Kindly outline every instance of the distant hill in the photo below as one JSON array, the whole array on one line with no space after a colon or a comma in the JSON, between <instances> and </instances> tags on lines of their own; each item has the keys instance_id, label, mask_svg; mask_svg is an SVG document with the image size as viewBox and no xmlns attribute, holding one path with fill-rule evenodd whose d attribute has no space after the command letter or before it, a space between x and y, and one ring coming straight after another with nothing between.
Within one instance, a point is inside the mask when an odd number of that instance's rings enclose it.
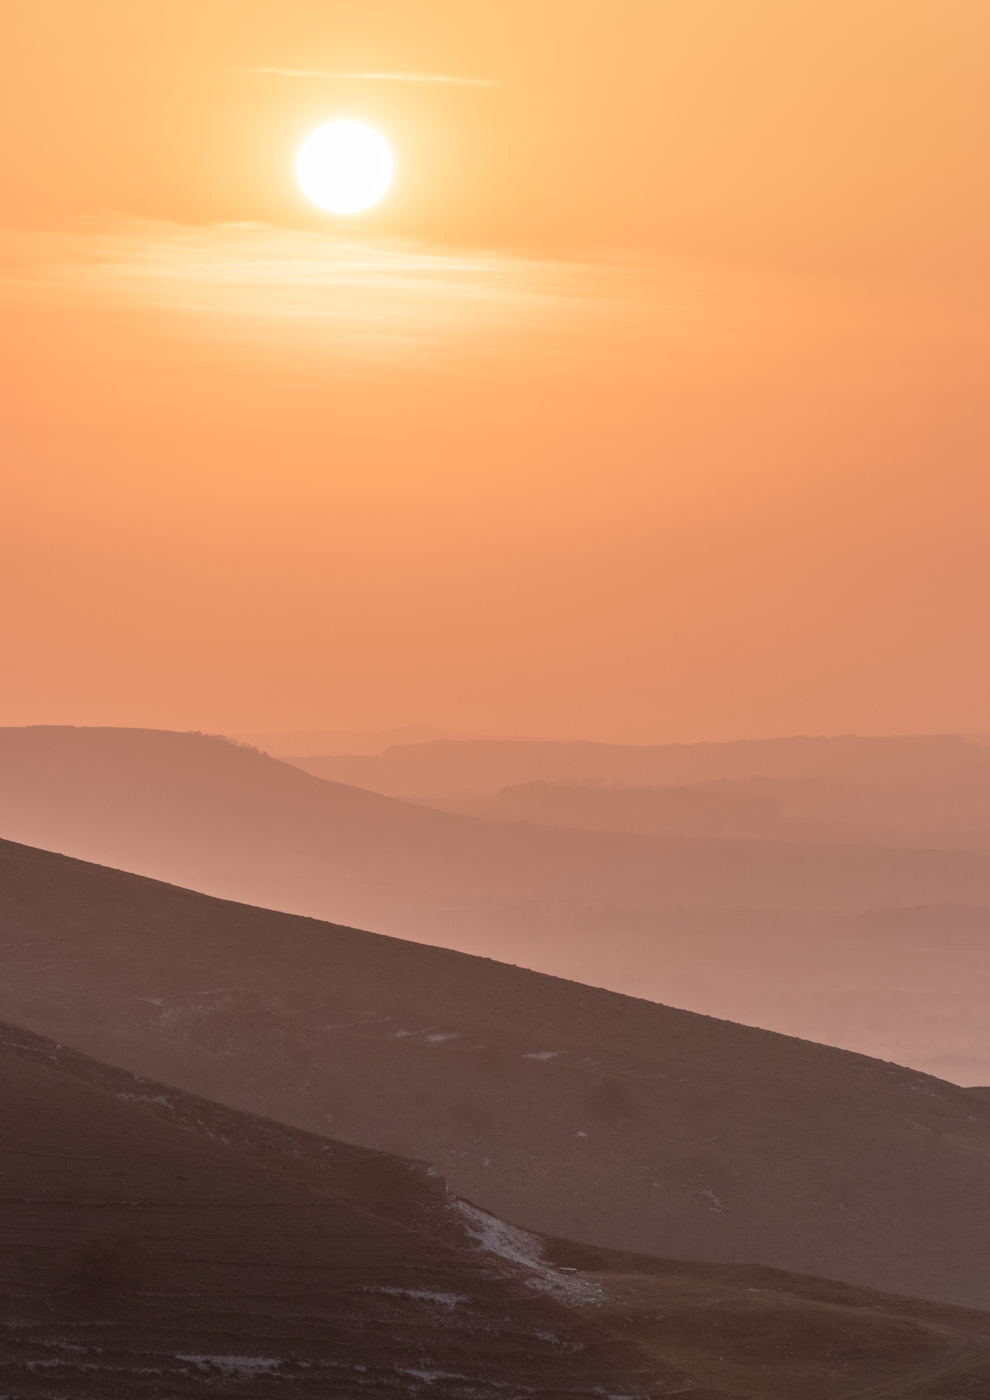
<instances>
[{"instance_id":1,"label":"distant hill","mask_svg":"<svg viewBox=\"0 0 990 1400\"><path fill-rule=\"evenodd\" d=\"M990 1384L990 1314L904 1298L753 1265L705 1265L612 1251L517 1229L449 1194L440 1175L422 1163L363 1149L244 1113L97 1061L18 1028L0 1024L0 1098L8 1196L0 1226L0 1295L7 1324L0 1342L0 1375L7 1391L28 1395L165 1399L215 1392L254 1395L415 1395L440 1383L444 1396L633 1394L644 1397L689 1393L700 1400L756 1393L768 1400L831 1400L836 1395L920 1397L976 1394Z\"/></svg>"},{"instance_id":2,"label":"distant hill","mask_svg":"<svg viewBox=\"0 0 990 1400\"><path fill-rule=\"evenodd\" d=\"M221 738L163 731L37 727L0 730L0 835L225 897L452 947L914 1064L961 1082L986 1082L990 1076L990 1003L971 992L987 976L990 938L960 947L948 941L954 908L990 906L990 856L974 850L877 848L836 843L568 829L517 820L480 819L434 810L318 778ZM867 910L886 907L929 910L929 944L905 943L896 918L888 922L885 942L851 939L849 920ZM729 795L741 811L750 799Z\"/></svg>"},{"instance_id":3,"label":"distant hill","mask_svg":"<svg viewBox=\"0 0 990 1400\"><path fill-rule=\"evenodd\" d=\"M541 780L505 787L488 798L417 798L427 806L458 814L590 830L635 832L660 836L772 840L804 844L840 844L879 847L909 846L990 851L990 771L977 770L963 781L956 772L915 775L911 781L856 783L820 778L727 780L669 787L614 785Z\"/></svg>"},{"instance_id":4,"label":"distant hill","mask_svg":"<svg viewBox=\"0 0 990 1400\"><path fill-rule=\"evenodd\" d=\"M447 738L443 730L424 726L409 726L387 731L314 730L283 733L273 732L242 733L231 736L236 742L242 742L278 757L301 751L328 752L343 754L374 755L395 744L416 744Z\"/></svg>"},{"instance_id":5,"label":"distant hill","mask_svg":"<svg viewBox=\"0 0 990 1400\"><path fill-rule=\"evenodd\" d=\"M881 1061L611 993L476 957L220 900L7 842L0 844L0 1016L99 1058L240 1108L349 1142L432 1162L457 1193L518 1226L606 1247L716 1263L749 1262L972 1307L990 1307L990 1195L990 1101L945 1082Z\"/></svg>"},{"instance_id":6,"label":"distant hill","mask_svg":"<svg viewBox=\"0 0 990 1400\"><path fill-rule=\"evenodd\" d=\"M0 831L4 836L254 902L323 916L395 923L423 909L468 910L497 903L581 907L589 903L678 907L700 905L849 910L894 903L990 903L990 856L961 850L862 849L851 845L645 835L476 819L437 811L304 774L295 767L217 737L161 731L40 727L0 730Z\"/></svg>"},{"instance_id":7,"label":"distant hill","mask_svg":"<svg viewBox=\"0 0 990 1400\"><path fill-rule=\"evenodd\" d=\"M610 745L601 743L512 740L439 741L393 745L377 756L340 755L291 757L290 762L317 776L402 798L490 795L505 787L539 780L552 783L564 780L658 787L725 780L822 778L852 782L904 782L928 776L990 774L990 749L958 735L906 737L798 737L767 740L649 746Z\"/></svg>"}]
</instances>

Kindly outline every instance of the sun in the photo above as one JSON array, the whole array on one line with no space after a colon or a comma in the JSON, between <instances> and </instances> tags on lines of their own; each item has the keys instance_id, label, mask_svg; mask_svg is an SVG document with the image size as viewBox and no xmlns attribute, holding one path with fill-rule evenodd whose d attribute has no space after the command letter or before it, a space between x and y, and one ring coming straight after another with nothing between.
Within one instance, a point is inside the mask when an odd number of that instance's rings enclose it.
<instances>
[{"instance_id":1,"label":"sun","mask_svg":"<svg viewBox=\"0 0 990 1400\"><path fill-rule=\"evenodd\" d=\"M377 202L389 187L393 173L393 156L385 139L373 128L357 120L340 119L325 124L312 131L305 139L299 149L296 162L296 173L300 186L309 199L323 209L336 214L348 214L362 211Z\"/></svg>"}]
</instances>

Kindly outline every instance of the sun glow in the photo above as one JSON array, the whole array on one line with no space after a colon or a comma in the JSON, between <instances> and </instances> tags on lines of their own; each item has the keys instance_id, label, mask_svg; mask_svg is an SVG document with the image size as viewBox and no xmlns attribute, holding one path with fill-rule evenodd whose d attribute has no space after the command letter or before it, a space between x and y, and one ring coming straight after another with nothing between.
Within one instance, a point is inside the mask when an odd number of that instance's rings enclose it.
<instances>
[{"instance_id":1,"label":"sun glow","mask_svg":"<svg viewBox=\"0 0 990 1400\"><path fill-rule=\"evenodd\" d=\"M393 173L393 158L388 144L376 130L364 123L353 120L342 119L330 122L317 128L306 137L297 154L296 171L299 184L309 199L323 209L336 214L359 213L377 202L389 187Z\"/></svg>"}]
</instances>

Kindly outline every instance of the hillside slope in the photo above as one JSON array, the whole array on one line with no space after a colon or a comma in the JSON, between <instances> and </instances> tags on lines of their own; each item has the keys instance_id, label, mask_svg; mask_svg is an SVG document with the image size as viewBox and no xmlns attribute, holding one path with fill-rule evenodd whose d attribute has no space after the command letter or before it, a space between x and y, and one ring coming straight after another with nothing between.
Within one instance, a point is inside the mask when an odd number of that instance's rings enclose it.
<instances>
[{"instance_id":1,"label":"hillside slope","mask_svg":"<svg viewBox=\"0 0 990 1400\"><path fill-rule=\"evenodd\" d=\"M166 731L38 727L22 730L0 729L0 835L266 906L368 923L395 931L397 920L415 918L417 911L483 908L522 901L552 906L615 902L625 905L719 905L851 909L886 903L990 902L990 858L963 850L865 850L853 846L658 837L633 833L584 831L484 820L443 813L356 788L311 777L290 765L215 737Z\"/></svg>"},{"instance_id":2,"label":"hillside slope","mask_svg":"<svg viewBox=\"0 0 990 1400\"><path fill-rule=\"evenodd\" d=\"M990 997L973 995L990 978L990 936L957 943L959 919L990 905L990 858L971 850L867 849L844 845L566 830L515 821L478 820L436 811L316 778L222 739L157 731L42 728L0 730L0 836L159 878L226 898L341 922L467 951L907 1063L962 1083L990 1083ZM884 940L856 938L852 916L876 908L902 909L905 917L883 920ZM925 944L914 938L918 911L929 909ZM962 744L932 742L939 763Z\"/></svg>"},{"instance_id":3,"label":"hillside slope","mask_svg":"<svg viewBox=\"0 0 990 1400\"><path fill-rule=\"evenodd\" d=\"M990 1305L986 1260L990 1244L990 1102L947 1083L858 1055L680 1011L471 956L219 900L5 842L0 847L0 913L4 929L0 1015L99 1057L241 1108L363 1145L433 1162L457 1192L515 1224L612 1248L717 1262L750 1261L906 1294L981 1307Z\"/></svg>"},{"instance_id":4,"label":"hillside slope","mask_svg":"<svg viewBox=\"0 0 990 1400\"><path fill-rule=\"evenodd\" d=\"M417 1395L432 1381L450 1398L485 1395L590 1396L617 1389L652 1396L693 1389L691 1379L632 1340L618 1336L589 1311L580 1317L556 1298L594 1291L549 1268L524 1270L493 1253L442 1242L400 1218L410 1203L424 1215L436 1187L415 1163L382 1163L375 1190L355 1193L344 1172L307 1170L295 1159L245 1147L252 1125L230 1125L202 1102L191 1130L152 1111L169 1091L96 1075L65 1074L58 1056L26 1055L6 1027L0 1065L4 1208L0 1232L0 1294L6 1326L0 1339L0 1384L17 1396L177 1397L213 1392L254 1395Z\"/></svg>"},{"instance_id":5,"label":"hillside slope","mask_svg":"<svg viewBox=\"0 0 990 1400\"><path fill-rule=\"evenodd\" d=\"M978 1395L990 1380L990 1315L746 1265L701 1265L614 1252L516 1230L449 1194L440 1177L422 1165L286 1127L116 1069L15 1027L0 1025L0 1120L11 1188L20 1166L31 1201L8 1202L0 1237L15 1246L0 1252L0 1292L17 1320L0 1343L0 1374L24 1393L71 1395L182 1394L213 1390L305 1396L330 1384L334 1394L405 1394L432 1390L570 1395L597 1390L776 1400L832 1400L845 1395L920 1397ZM75 1215L82 1228L67 1249L62 1229ZM306 1291L304 1312L287 1293L293 1285Z\"/></svg>"}]
</instances>

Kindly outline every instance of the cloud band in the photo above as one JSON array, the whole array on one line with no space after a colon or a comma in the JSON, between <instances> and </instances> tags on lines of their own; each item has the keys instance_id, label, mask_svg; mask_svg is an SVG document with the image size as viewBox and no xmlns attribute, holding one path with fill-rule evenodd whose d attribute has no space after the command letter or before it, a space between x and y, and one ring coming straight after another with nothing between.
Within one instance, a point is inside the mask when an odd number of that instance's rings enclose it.
<instances>
[{"instance_id":1,"label":"cloud band","mask_svg":"<svg viewBox=\"0 0 990 1400\"><path fill-rule=\"evenodd\" d=\"M497 87L506 85L499 80L453 76L440 74L397 73L387 72L343 72L316 70L302 70L272 67L258 67L241 70L246 73L305 78L403 82L478 87Z\"/></svg>"}]
</instances>

